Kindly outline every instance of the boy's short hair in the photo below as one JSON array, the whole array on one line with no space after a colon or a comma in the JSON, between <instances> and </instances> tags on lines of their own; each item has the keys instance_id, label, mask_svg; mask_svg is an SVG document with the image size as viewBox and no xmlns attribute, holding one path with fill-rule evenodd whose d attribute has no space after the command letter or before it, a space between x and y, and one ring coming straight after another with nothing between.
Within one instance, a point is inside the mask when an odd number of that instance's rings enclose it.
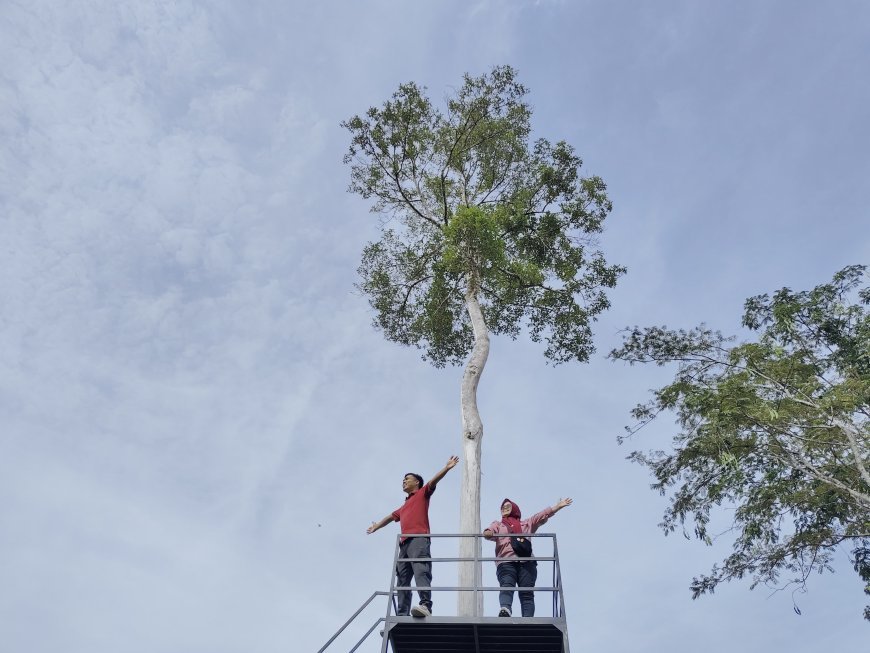
<instances>
[{"instance_id":1,"label":"boy's short hair","mask_svg":"<svg viewBox=\"0 0 870 653\"><path fill-rule=\"evenodd\" d=\"M408 473L404 476L411 476L415 478L418 482L418 487L421 488L424 486L424 480L422 476L418 474L414 473Z\"/></svg>"}]
</instances>

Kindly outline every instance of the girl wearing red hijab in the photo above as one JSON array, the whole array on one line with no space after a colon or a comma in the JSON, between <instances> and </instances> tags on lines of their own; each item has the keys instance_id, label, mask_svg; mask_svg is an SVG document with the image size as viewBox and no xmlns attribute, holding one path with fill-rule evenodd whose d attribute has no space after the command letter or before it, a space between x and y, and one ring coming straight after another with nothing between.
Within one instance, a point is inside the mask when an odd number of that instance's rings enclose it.
<instances>
[{"instance_id":1,"label":"girl wearing red hijab","mask_svg":"<svg viewBox=\"0 0 870 653\"><path fill-rule=\"evenodd\" d=\"M522 520L519 506L514 502L506 498L501 505L502 521L495 521L483 532L484 538L496 541L495 556L503 560L497 561L497 578L501 587L534 587L537 576L537 561L522 561L514 549L529 546L531 539L521 538L497 537L501 533L533 533L553 515L564 507L571 505L572 498L561 499L554 505L545 509L526 520ZM533 617L535 609L534 591L518 591L523 617ZM510 617L512 613L513 589L499 592L500 617ZM517 540L517 544L512 544L512 540Z\"/></svg>"}]
</instances>

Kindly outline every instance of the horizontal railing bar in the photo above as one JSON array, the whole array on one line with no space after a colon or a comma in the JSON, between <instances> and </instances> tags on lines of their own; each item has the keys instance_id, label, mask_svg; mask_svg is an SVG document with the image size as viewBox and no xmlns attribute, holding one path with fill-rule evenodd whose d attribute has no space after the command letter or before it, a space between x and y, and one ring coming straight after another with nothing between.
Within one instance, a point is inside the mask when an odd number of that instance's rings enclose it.
<instances>
[{"instance_id":1,"label":"horizontal railing bar","mask_svg":"<svg viewBox=\"0 0 870 653\"><path fill-rule=\"evenodd\" d=\"M408 538L420 537L439 538L487 538L482 533L468 534L409 534L401 533L397 537ZM491 539L502 538L506 537L511 538L554 538L557 536L553 533L499 533L491 535Z\"/></svg>"},{"instance_id":2,"label":"horizontal railing bar","mask_svg":"<svg viewBox=\"0 0 870 653\"><path fill-rule=\"evenodd\" d=\"M394 588L397 591L419 591L417 590L429 591L521 591L553 592L558 591L557 587L487 587L458 587L442 586L436 587L398 586Z\"/></svg>"},{"instance_id":3,"label":"horizontal railing bar","mask_svg":"<svg viewBox=\"0 0 870 653\"><path fill-rule=\"evenodd\" d=\"M526 557L522 558L514 557L507 558L503 557L483 557L473 558L475 557L437 558L432 557L430 558L398 558L396 562L461 562L465 561L496 562L504 562L508 561L512 562L539 561L555 561L556 557Z\"/></svg>"}]
</instances>

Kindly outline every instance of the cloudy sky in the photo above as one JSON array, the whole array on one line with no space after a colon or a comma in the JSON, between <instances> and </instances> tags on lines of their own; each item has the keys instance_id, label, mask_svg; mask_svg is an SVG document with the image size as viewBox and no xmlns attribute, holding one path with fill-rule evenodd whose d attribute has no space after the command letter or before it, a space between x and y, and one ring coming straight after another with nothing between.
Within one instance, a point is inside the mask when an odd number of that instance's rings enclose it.
<instances>
[{"instance_id":1,"label":"cloudy sky","mask_svg":"<svg viewBox=\"0 0 870 653\"><path fill-rule=\"evenodd\" d=\"M856 651L870 639L860 584L842 554L836 574L813 577L806 595L734 584L693 603L687 584L730 550L726 536L712 548L658 531L664 500L649 490L647 472L623 460L630 449L616 444L631 407L668 378L665 370L632 369L603 360L626 324L710 325L736 333L744 298L781 287L809 288L849 263L870 263L870 75L870 5L858 1L614 2L494 0L388 1L5 0L0 7L0 431L0 637L4 651L35 653L262 653L317 650L371 592L388 588L396 526L366 537L364 528L402 503L401 476L410 470L429 476L460 448L459 369L434 370L413 351L384 341L353 286L361 248L377 236L377 221L363 200L345 193L349 175L341 160L349 140L339 121L383 101L400 82L416 80L438 99L466 73L479 74L503 62L515 66L531 92L536 134L575 145L589 173L604 177L615 206L602 243L609 259L629 267L596 331L598 353L590 364L548 367L537 344L496 339L479 392L484 424L483 519L495 519L503 496L514 497L528 515L566 495L576 500L546 527L559 535L571 642L576 651ZM431 505L434 531L458 530L458 471L444 479ZM385 609L378 602L332 650L346 650ZM675 430L667 418L635 442L641 449L664 445ZM435 613L450 614L454 599L436 596ZM454 584L453 571L436 569L435 584ZM435 554L451 555L456 546L438 542Z\"/></svg>"}]
</instances>

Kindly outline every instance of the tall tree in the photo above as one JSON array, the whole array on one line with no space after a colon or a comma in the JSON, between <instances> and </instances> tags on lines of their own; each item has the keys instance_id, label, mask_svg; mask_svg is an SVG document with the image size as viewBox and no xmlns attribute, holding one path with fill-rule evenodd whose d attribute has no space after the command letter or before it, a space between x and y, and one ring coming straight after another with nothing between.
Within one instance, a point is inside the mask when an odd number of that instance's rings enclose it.
<instances>
[{"instance_id":1,"label":"tall tree","mask_svg":"<svg viewBox=\"0 0 870 653\"><path fill-rule=\"evenodd\" d=\"M353 137L345 160L351 167L350 191L373 201L372 210L384 217L381 239L364 247L358 287L367 295L376 315L374 323L389 340L422 349L423 357L437 367L466 362L461 384L463 462L460 515L461 533L480 533L480 461L483 430L475 393L489 353L489 333L518 337L524 319L533 342L546 342L545 356L554 363L586 361L594 350L590 323L610 305L603 289L613 287L625 268L607 264L596 239L611 208L601 178L580 176L581 161L567 143L531 138L531 111L513 67L500 66L479 77L464 76L462 85L448 96L443 110L436 108L417 83L403 83L387 102L343 123ZM460 586L470 586L479 575L480 566L460 565ZM470 592L460 592L459 615L472 615L477 611ZM460 555L472 556L475 544L470 540L460 545Z\"/></svg>"},{"instance_id":2,"label":"tall tree","mask_svg":"<svg viewBox=\"0 0 870 653\"><path fill-rule=\"evenodd\" d=\"M638 424L628 429L632 434L663 412L676 412L679 431L669 452L632 453L629 458L648 467L656 479L652 487L670 498L661 526L667 534L692 522L695 537L709 544L710 511L717 506L733 506L733 552L707 575L695 578L690 586L694 597L713 592L719 583L750 576L754 588L759 582L779 587L793 583L803 590L810 572L831 570L835 550L848 547L854 568L870 595L870 310L870 292L864 266L855 265L838 272L830 283L800 293L785 288L771 295L760 295L746 300L743 325L758 334L757 340L731 345L732 340L702 326L685 332L656 327L630 329L621 348L611 352L611 358L636 363L677 364L674 381L653 393L653 398L633 411ZM870 605L863 614L870 620Z\"/></svg>"}]
</instances>

